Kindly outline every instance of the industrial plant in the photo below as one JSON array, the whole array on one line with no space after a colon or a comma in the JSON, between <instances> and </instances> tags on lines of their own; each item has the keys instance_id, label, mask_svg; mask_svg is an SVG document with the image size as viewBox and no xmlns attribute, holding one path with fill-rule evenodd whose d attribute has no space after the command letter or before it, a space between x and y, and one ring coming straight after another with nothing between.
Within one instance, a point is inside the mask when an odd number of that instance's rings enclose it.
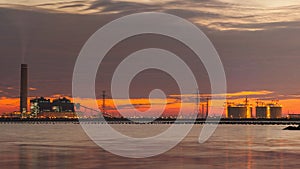
<instances>
[{"instance_id":1,"label":"industrial plant","mask_svg":"<svg viewBox=\"0 0 300 169\"><path fill-rule=\"evenodd\" d=\"M62 98L54 99L51 103L50 99L46 99L43 97L39 97L41 98L37 98L30 100L30 116L40 118L75 118L77 117L74 109L74 104L68 99L64 97Z\"/></svg>"},{"instance_id":2,"label":"industrial plant","mask_svg":"<svg viewBox=\"0 0 300 169\"><path fill-rule=\"evenodd\" d=\"M282 105L280 105L278 100L272 100L271 103L266 103L261 101L257 101L256 103L255 112L255 116L253 112L253 107L249 102L248 98L246 98L244 103L242 104L237 104L233 102L231 102L227 103L226 110L226 118L241 119L251 118L264 119L276 119L281 118L283 117L282 112Z\"/></svg>"},{"instance_id":3,"label":"industrial plant","mask_svg":"<svg viewBox=\"0 0 300 169\"><path fill-rule=\"evenodd\" d=\"M78 118L74 107L78 107L68 99L64 97L51 100L43 97L37 97L30 100L30 110L28 110L28 64L21 64L20 92L20 110L17 112L11 113L7 116L15 118L36 118L40 119L45 118L65 118L74 119ZM257 100L255 108L253 106L250 102L248 98L245 98L244 102L241 103L229 102L226 103L226 112L225 114L227 119L276 119L283 118L282 109L282 105L280 105L278 100L266 101L261 101ZM197 93L197 110L199 110L199 105L202 105L201 113L197 111L199 119L204 119L209 117L209 104L210 98L208 97L204 100L206 100L205 104L199 104L199 93ZM103 115L107 114L107 118L111 116L105 112L105 101L106 95L104 90L103 93L103 100L102 113ZM84 107L86 109L90 108ZM291 118L295 116L291 116Z\"/></svg>"},{"instance_id":4,"label":"industrial plant","mask_svg":"<svg viewBox=\"0 0 300 169\"><path fill-rule=\"evenodd\" d=\"M43 97L31 99L30 102L30 111L28 111L28 65L26 64L21 64L20 93L20 111L18 112L11 113L10 117L29 118L77 118L74 108L74 104L68 99L64 97L55 99L52 101Z\"/></svg>"}]
</instances>

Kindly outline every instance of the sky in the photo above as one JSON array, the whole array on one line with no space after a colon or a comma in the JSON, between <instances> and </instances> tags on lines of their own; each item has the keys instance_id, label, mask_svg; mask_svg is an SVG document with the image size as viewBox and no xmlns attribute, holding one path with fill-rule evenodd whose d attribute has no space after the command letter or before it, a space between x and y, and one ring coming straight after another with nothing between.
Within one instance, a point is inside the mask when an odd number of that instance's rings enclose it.
<instances>
[{"instance_id":1,"label":"sky","mask_svg":"<svg viewBox=\"0 0 300 169\"><path fill-rule=\"evenodd\" d=\"M300 49L300 2L296 0L251 0L247 1L227 0L162 0L158 1L146 0L57 0L0 0L0 49L1 53L0 72L0 112L6 112L18 110L20 64L24 62L29 65L29 71L30 97L46 96L52 98L63 96L71 97L72 83L72 75L76 59L83 45L94 32L110 21L132 13L153 11L173 14L188 20L197 25L210 39L219 54L225 69L227 81L228 98L237 102L242 102L242 98L248 96L254 103L256 99L269 100L279 99L284 108L284 113L300 113L300 81L299 77ZM96 95L100 99L102 90L107 90L109 95L111 76L120 61L133 52L144 48L153 47L166 49L180 56L191 68L197 78L200 93L205 94L210 93L210 86L207 73L201 62L194 60L194 54L184 46L173 39L150 35L129 38L119 43L107 54L98 71L96 82ZM147 98L150 91L156 88L161 88L169 98L170 106L176 107L177 102L178 88L173 79L167 74L155 69L139 73L131 84L130 91L135 106L139 107L148 106ZM127 106L129 102L123 100L123 106ZM193 97L190 102L192 108L194 102ZM160 98L155 101L161 103Z\"/></svg>"}]
</instances>

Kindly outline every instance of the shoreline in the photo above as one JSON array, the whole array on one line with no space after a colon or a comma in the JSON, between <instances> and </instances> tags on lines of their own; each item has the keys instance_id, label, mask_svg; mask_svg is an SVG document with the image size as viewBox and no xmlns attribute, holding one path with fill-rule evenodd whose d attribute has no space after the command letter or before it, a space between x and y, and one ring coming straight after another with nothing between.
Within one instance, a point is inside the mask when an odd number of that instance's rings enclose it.
<instances>
[{"instance_id":1,"label":"shoreline","mask_svg":"<svg viewBox=\"0 0 300 169\"><path fill-rule=\"evenodd\" d=\"M199 119L195 120L187 119L173 119L134 119L137 121L131 121L127 119L123 118L117 118L95 119L69 119L65 118L47 119L31 119L9 118L11 119L4 118L0 118L0 124L18 124L22 123L27 124L49 124L62 123L85 124L136 124L140 125L145 124L175 124L173 123L180 124L209 124L214 125L218 124L239 125L300 125L300 119L289 119L285 118L279 119L219 119L221 120L211 118L206 121L206 119Z\"/></svg>"}]
</instances>

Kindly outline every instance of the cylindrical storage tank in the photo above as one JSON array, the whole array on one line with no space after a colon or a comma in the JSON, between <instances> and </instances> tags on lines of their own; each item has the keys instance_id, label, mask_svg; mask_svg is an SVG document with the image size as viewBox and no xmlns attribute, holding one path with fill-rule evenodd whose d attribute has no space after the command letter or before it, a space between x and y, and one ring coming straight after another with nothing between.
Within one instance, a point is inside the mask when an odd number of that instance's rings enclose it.
<instances>
[{"instance_id":1,"label":"cylindrical storage tank","mask_svg":"<svg viewBox=\"0 0 300 169\"><path fill-rule=\"evenodd\" d=\"M226 117L231 118L247 118L247 107L245 106L228 106L228 116Z\"/></svg>"},{"instance_id":2,"label":"cylindrical storage tank","mask_svg":"<svg viewBox=\"0 0 300 169\"><path fill-rule=\"evenodd\" d=\"M267 106L257 106L256 109L256 118L268 118L267 115L268 117L267 113L268 109Z\"/></svg>"},{"instance_id":3,"label":"cylindrical storage tank","mask_svg":"<svg viewBox=\"0 0 300 169\"><path fill-rule=\"evenodd\" d=\"M274 105L276 106L270 105L270 118L282 118L282 108L283 107L279 106Z\"/></svg>"}]
</instances>

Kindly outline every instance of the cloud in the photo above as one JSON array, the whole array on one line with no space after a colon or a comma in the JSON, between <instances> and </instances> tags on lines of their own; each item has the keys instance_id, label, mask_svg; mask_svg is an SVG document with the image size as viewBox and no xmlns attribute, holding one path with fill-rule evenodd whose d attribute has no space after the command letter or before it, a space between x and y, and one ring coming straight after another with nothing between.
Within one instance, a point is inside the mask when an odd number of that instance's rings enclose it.
<instances>
[{"instance_id":1,"label":"cloud","mask_svg":"<svg viewBox=\"0 0 300 169\"><path fill-rule=\"evenodd\" d=\"M300 2L292 0L288 0L283 3L277 3L271 2L265 3L254 1L255 5L243 1L239 2L230 0L215 0L207 1L187 0L183 1L177 0L148 1L136 0L95 0L79 1L71 0L62 2L60 1L43 1L39 2L31 1L21 2L13 0L5 3L11 4L15 4L27 6L34 8L68 13L81 14L124 14L151 11L165 12L177 15L183 17L210 29L226 31L230 30L247 31L254 31L270 29L284 28L286 26L282 23L295 22L299 22L300 18L300 11L298 10L300 6Z\"/></svg>"},{"instance_id":2,"label":"cloud","mask_svg":"<svg viewBox=\"0 0 300 169\"><path fill-rule=\"evenodd\" d=\"M72 8L83 7L86 5L80 4L73 4L71 5L67 5L59 7L61 9L68 8Z\"/></svg>"},{"instance_id":3,"label":"cloud","mask_svg":"<svg viewBox=\"0 0 300 169\"><path fill-rule=\"evenodd\" d=\"M273 91L262 90L260 91L244 91L232 93L227 93L226 96L229 97L241 97L248 96L252 96L256 95L254 96L261 95L266 95L274 93Z\"/></svg>"},{"instance_id":4,"label":"cloud","mask_svg":"<svg viewBox=\"0 0 300 169\"><path fill-rule=\"evenodd\" d=\"M213 96L217 98L218 97L235 98L239 97L254 96L262 96L272 94L275 92L271 91L265 90L262 90L258 91L243 91L230 93L214 94L200 94L201 97L209 97ZM198 96L195 94L184 94L180 95L176 94L174 95L170 95L170 97L190 97L195 98Z\"/></svg>"},{"instance_id":5,"label":"cloud","mask_svg":"<svg viewBox=\"0 0 300 169\"><path fill-rule=\"evenodd\" d=\"M255 6L241 2L237 3L232 1L219 0L205 1L192 0L178 1L146 1L123 0L103 1L90 0L84 1L75 1L39 0L37 1L26 1L18 7L10 5L2 8L0 17L3 22L0 26L1 42L0 48L2 52L0 78L8 84L0 84L1 96L10 97L18 97L19 71L21 41L25 41L28 36L26 58L30 66L30 85L38 86L38 90L29 94L41 96L50 96L56 93L63 93L59 96L71 95L73 66L80 50L89 36L106 23L125 14L147 11L157 11L171 13L190 20L199 25L215 46L224 65L228 83L228 90L231 98L245 97L245 95L269 99L277 97L283 99L294 97L289 94L300 93L299 87L300 83L298 73L300 59L299 38L300 33L299 26L299 7L296 3L289 6L279 5L274 6L262 5ZM100 90L109 90L109 78L104 74L99 81ZM155 40L141 41L127 45L123 45L118 52L131 47L135 47ZM110 71L111 64L115 64L117 60L111 59L109 63L105 62L106 73ZM267 88L270 93L244 93L250 91L260 91ZM148 84L143 84L141 89L134 89L141 92L136 95L143 93L145 85L151 84L150 80ZM165 43L174 48L175 42ZM5 3L16 4L14 0L10 0ZM174 103L180 102L180 98L173 97L177 99ZM14 89L5 89L11 85ZM155 73L150 78L159 76ZM181 47L175 50L183 51ZM210 89L203 91L208 93ZM233 91L245 91L243 93ZM199 83L204 81L200 78ZM21 32L25 36L20 36Z\"/></svg>"}]
</instances>

